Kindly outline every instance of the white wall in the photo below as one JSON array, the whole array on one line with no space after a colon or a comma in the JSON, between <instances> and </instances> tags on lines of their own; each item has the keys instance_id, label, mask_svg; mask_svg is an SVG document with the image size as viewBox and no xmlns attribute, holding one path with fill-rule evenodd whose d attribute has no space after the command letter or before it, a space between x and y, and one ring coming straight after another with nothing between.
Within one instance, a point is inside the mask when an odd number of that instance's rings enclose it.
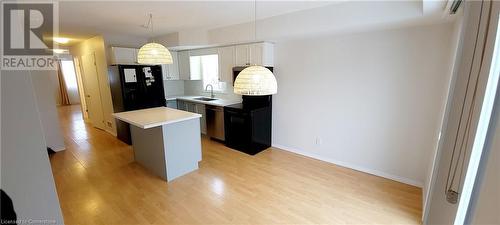
<instances>
[{"instance_id":1,"label":"white wall","mask_svg":"<svg viewBox=\"0 0 500 225\"><path fill-rule=\"evenodd\" d=\"M274 40L287 39L295 37L301 37L322 35L336 33L334 34L361 32L413 25L434 23L446 20L442 16L442 12L436 13L423 13L422 1L348 1L338 4L332 4L324 7L320 7L262 19L257 21L257 39L264 40ZM254 41L254 21L249 23L239 24L208 30L208 38L211 44Z\"/></svg>"},{"instance_id":2,"label":"white wall","mask_svg":"<svg viewBox=\"0 0 500 225\"><path fill-rule=\"evenodd\" d=\"M496 224L500 224L500 213L497 212L500 208L500 178L499 174L500 168L500 118L498 118L500 113L497 113L496 124L496 130L494 134L489 151L489 155L487 159L483 181L480 187L478 199L474 210L474 214L472 217L472 224L483 225ZM497 98L499 98L500 94L497 94ZM498 99L497 102L500 102Z\"/></svg>"},{"instance_id":3,"label":"white wall","mask_svg":"<svg viewBox=\"0 0 500 225\"><path fill-rule=\"evenodd\" d=\"M37 103L37 106L46 143L48 148L49 147L56 151L60 151L65 149L65 146L58 117L58 113L56 107L56 103L52 93L55 88L51 82L51 76L52 78L57 71L32 71L32 79L34 91Z\"/></svg>"},{"instance_id":4,"label":"white wall","mask_svg":"<svg viewBox=\"0 0 500 225\"><path fill-rule=\"evenodd\" d=\"M25 71L1 71L1 155L1 188L12 198L14 206L18 219L37 219L54 220L58 224L63 224L63 220L46 149L46 145L36 104L35 94L33 88L29 72Z\"/></svg>"},{"instance_id":5,"label":"white wall","mask_svg":"<svg viewBox=\"0 0 500 225\"><path fill-rule=\"evenodd\" d=\"M453 26L452 34L450 38L450 46L451 46L449 54L450 54L449 72L448 73L452 75L448 81L447 88L443 91L447 92L446 103L442 105L442 110L440 122L441 126L440 131L441 134L446 128L447 123L446 121L448 117L446 111L452 96L453 75L458 68L458 64L459 62L458 58L460 38L462 32L463 22L463 13L459 11L459 14ZM423 199L422 197L424 211L423 215L423 219L425 219L426 209L431 197L430 191L432 183L432 177L434 172L434 168L437 162L439 145L440 140L438 139L435 143L435 145L429 156L427 160L426 176L424 181L423 192Z\"/></svg>"},{"instance_id":6,"label":"white wall","mask_svg":"<svg viewBox=\"0 0 500 225\"><path fill-rule=\"evenodd\" d=\"M277 147L341 165L419 186L423 185L429 156L436 142L449 78L451 24L436 25L389 30L339 36L332 36L277 42L275 46L275 73L278 83L278 94L273 97L273 145Z\"/></svg>"},{"instance_id":7,"label":"white wall","mask_svg":"<svg viewBox=\"0 0 500 225\"><path fill-rule=\"evenodd\" d=\"M427 176L437 142L450 79L453 50L456 45L456 34L453 30L452 17L443 17L442 11L425 12L421 2L415 1L394 2L351 2L306 10L259 20L257 24L257 39L275 42L275 74L278 80L278 94L274 96L273 123L273 145L302 154L422 187L427 191ZM235 43L254 41L254 23L246 23L210 29L206 45ZM203 94L201 82L185 81L184 88L185 94ZM182 42L182 37L178 36L178 43Z\"/></svg>"}]
</instances>

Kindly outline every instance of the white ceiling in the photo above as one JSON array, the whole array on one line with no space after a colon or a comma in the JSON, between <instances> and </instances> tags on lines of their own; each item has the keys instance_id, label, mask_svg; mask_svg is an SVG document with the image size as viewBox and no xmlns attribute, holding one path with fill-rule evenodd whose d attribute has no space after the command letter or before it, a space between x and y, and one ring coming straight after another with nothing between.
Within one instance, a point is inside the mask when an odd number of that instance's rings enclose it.
<instances>
[{"instance_id":1,"label":"white ceiling","mask_svg":"<svg viewBox=\"0 0 500 225\"><path fill-rule=\"evenodd\" d=\"M107 1L103 2L81 1L60 1L59 5L60 25L60 34L72 37L89 37L99 34L107 33L143 37L150 37L150 31L140 26L147 22L148 13L153 13L155 36L190 29L206 29L248 22L254 20L254 1L153 1L149 2L143 1ZM315 8L342 2L342 1L259 1L257 3L257 18L261 19L303 10Z\"/></svg>"}]
</instances>

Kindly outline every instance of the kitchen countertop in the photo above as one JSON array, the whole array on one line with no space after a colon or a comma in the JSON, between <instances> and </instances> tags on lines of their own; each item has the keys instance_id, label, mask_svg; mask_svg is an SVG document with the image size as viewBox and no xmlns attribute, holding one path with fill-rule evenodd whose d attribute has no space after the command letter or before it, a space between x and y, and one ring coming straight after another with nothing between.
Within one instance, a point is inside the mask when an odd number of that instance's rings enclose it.
<instances>
[{"instance_id":1,"label":"kitchen countertop","mask_svg":"<svg viewBox=\"0 0 500 225\"><path fill-rule=\"evenodd\" d=\"M131 124L140 128L145 129L151 128L183 121L202 117L198 114L164 107L157 107L155 108L150 108L146 109L123 112L117 113L112 114L115 118Z\"/></svg>"},{"instance_id":2,"label":"kitchen countertop","mask_svg":"<svg viewBox=\"0 0 500 225\"><path fill-rule=\"evenodd\" d=\"M170 96L165 99L170 100L181 100L186 101L203 104L223 107L229 105L240 103L243 101L241 100L236 100L234 99L230 100L226 99L222 99L215 97L218 100L208 101L197 100L193 98L206 97L208 96Z\"/></svg>"}]
</instances>

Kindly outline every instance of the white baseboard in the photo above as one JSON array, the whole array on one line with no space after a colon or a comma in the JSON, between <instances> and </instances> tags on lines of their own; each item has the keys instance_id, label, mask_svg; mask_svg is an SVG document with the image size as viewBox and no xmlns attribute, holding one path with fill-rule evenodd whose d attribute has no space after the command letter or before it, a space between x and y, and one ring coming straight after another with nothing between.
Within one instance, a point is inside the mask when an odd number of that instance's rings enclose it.
<instances>
[{"instance_id":1,"label":"white baseboard","mask_svg":"<svg viewBox=\"0 0 500 225\"><path fill-rule=\"evenodd\" d=\"M110 131L106 129L105 130L106 132L116 137L117 135L117 133L115 132Z\"/></svg>"},{"instance_id":2,"label":"white baseboard","mask_svg":"<svg viewBox=\"0 0 500 225\"><path fill-rule=\"evenodd\" d=\"M329 158L315 154L310 153L293 148L278 144L272 144L273 147L294 153L322 161L334 164L340 166L355 170L366 173L385 178L399 182L418 187L422 188L424 184L420 181L418 181L404 177L399 176L364 167L350 163L340 161Z\"/></svg>"}]
</instances>

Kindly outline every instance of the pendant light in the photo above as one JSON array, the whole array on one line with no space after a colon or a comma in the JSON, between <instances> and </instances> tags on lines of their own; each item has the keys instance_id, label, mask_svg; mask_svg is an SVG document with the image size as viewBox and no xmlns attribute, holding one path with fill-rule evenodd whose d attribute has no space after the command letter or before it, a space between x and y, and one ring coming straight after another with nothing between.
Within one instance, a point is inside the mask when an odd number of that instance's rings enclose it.
<instances>
[{"instance_id":1,"label":"pendant light","mask_svg":"<svg viewBox=\"0 0 500 225\"><path fill-rule=\"evenodd\" d=\"M173 63L171 54L167 48L160 44L153 41L153 34L154 36L153 27L153 22L152 15L150 12L147 28L151 27L151 42L144 45L139 49L137 56L137 60L139 64L147 64L151 65L166 64L171 64Z\"/></svg>"},{"instance_id":2,"label":"pendant light","mask_svg":"<svg viewBox=\"0 0 500 225\"><path fill-rule=\"evenodd\" d=\"M238 74L234 83L234 92L235 94L255 96L271 95L277 93L277 82L275 77L271 71L265 67L258 65L252 65L242 70L239 74ZM254 0L254 36L255 42L257 39L257 0Z\"/></svg>"}]
</instances>

